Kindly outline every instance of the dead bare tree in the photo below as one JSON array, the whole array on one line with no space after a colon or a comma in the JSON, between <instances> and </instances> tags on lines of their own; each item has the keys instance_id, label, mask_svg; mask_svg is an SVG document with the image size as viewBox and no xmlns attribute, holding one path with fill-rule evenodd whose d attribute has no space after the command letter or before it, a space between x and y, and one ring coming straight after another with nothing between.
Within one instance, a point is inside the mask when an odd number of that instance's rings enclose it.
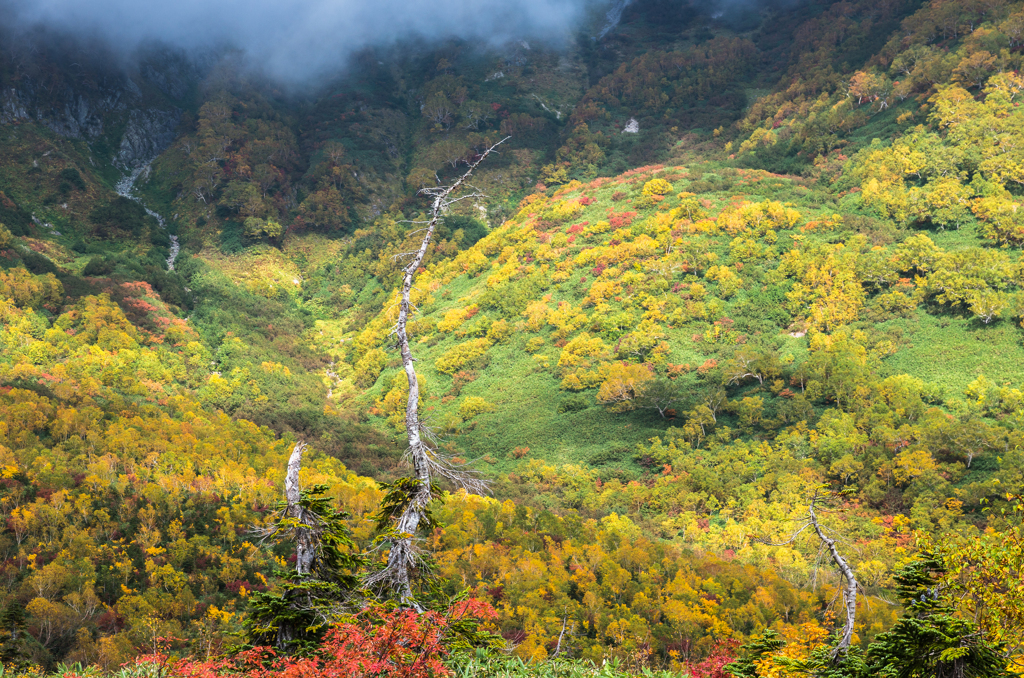
<instances>
[{"instance_id":1,"label":"dead bare tree","mask_svg":"<svg viewBox=\"0 0 1024 678\"><path fill-rule=\"evenodd\" d=\"M281 581L280 591L256 593L250 599L250 613L246 626L246 634L254 645L272 644L279 650L291 652L305 643L318 642L327 628L358 607L361 596L356 572L364 563L343 520L347 515L335 510L323 484L304 490L300 487L299 475L306 444L299 442L294 446L287 465L284 500L266 525L252 530L261 543L273 540L294 544L296 552L295 575Z\"/></svg>"},{"instance_id":2,"label":"dead bare tree","mask_svg":"<svg viewBox=\"0 0 1024 678\"><path fill-rule=\"evenodd\" d=\"M857 596L859 587L853 569L839 551L836 539L827 535L830 531L821 524L815 511L816 504L827 496L816 489L809 503L807 521L784 542L774 543L762 539L758 541L767 545L776 546L788 545L794 543L798 536L809 528L813 529L820 542L821 549L828 552L833 563L840 572L844 581L842 590L844 615L845 619L842 633L832 653L833 659L845 653L851 644L854 631Z\"/></svg>"},{"instance_id":3,"label":"dead bare tree","mask_svg":"<svg viewBox=\"0 0 1024 678\"><path fill-rule=\"evenodd\" d=\"M566 609L563 616L561 630L559 634L555 648L550 656L551 660L558 657L562 650L562 643L566 633L568 624L568 631L571 637L575 629L575 622L569 623L567 609Z\"/></svg>"},{"instance_id":4,"label":"dead bare tree","mask_svg":"<svg viewBox=\"0 0 1024 678\"><path fill-rule=\"evenodd\" d=\"M425 221L424 235L417 251L400 255L413 257L404 268L398 319L391 333L396 337L409 387L405 420L408 443L407 453L413 468L413 477L395 526L387 542L389 550L386 566L366 579L370 586L389 589L396 594L401 605L423 611L413 596L411 576L418 562L418 554L414 539L418 530L427 518L427 506L433 496L435 479L442 478L472 493L486 492L487 482L438 452L434 436L419 418L419 383L408 339L407 326L413 311L411 296L416 274L425 257L438 222L457 201L482 197L478 192L457 196L466 185L473 172L496 147L508 139L507 137L487 149L458 180L448 186L422 188L418 193L432 199L430 219Z\"/></svg>"},{"instance_id":5,"label":"dead bare tree","mask_svg":"<svg viewBox=\"0 0 1024 678\"><path fill-rule=\"evenodd\" d=\"M313 517L303 510L301 503L301 489L299 483L299 472L301 468L302 459L306 445L299 441L294 447L287 466L285 482L285 496L287 504L285 514L295 520L297 525L295 529L296 557L296 572L301 576L306 576L311 573L316 556L317 532L318 526Z\"/></svg>"}]
</instances>

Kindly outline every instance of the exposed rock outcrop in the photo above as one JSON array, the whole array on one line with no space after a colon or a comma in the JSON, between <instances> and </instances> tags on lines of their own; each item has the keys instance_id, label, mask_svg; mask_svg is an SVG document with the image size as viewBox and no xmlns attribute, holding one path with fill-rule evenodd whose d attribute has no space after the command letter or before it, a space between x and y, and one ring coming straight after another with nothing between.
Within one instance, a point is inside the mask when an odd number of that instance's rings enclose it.
<instances>
[{"instance_id":1,"label":"exposed rock outcrop","mask_svg":"<svg viewBox=\"0 0 1024 678\"><path fill-rule=\"evenodd\" d=\"M26 44L19 48L24 52L8 71L9 79L0 83L0 124L31 121L44 125L61 136L93 142L103 137L111 153L105 160L126 171L142 166L166 148L174 139L181 112L176 105L201 78L203 69L209 67L210 57L202 65L184 55L164 50L153 51L134 63L119 63L111 54L80 49L42 50L42 56L35 56L40 44ZM15 56L1 54L0 67Z\"/></svg>"},{"instance_id":2,"label":"exposed rock outcrop","mask_svg":"<svg viewBox=\"0 0 1024 678\"><path fill-rule=\"evenodd\" d=\"M124 99L129 90L125 88L113 88L85 93L66 86L57 92L48 92L42 97L36 82L24 77L16 87L4 87L0 96L0 124L31 120L43 124L62 136L70 138L95 138L103 134L105 117L112 113L124 115L128 108Z\"/></svg>"},{"instance_id":3,"label":"exposed rock outcrop","mask_svg":"<svg viewBox=\"0 0 1024 678\"><path fill-rule=\"evenodd\" d=\"M150 109L144 110L133 109L129 113L127 126L121 140L120 147L114 162L116 166L128 170L136 168L146 164L172 143L176 135L176 130L180 116L180 112L177 108L169 110Z\"/></svg>"}]
</instances>

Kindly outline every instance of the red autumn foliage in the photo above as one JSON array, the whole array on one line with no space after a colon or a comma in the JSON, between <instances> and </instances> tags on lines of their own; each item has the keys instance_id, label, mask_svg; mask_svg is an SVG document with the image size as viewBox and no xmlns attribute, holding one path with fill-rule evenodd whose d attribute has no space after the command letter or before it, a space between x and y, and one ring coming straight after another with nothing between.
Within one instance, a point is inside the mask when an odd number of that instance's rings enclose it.
<instances>
[{"instance_id":1,"label":"red autumn foliage","mask_svg":"<svg viewBox=\"0 0 1024 678\"><path fill-rule=\"evenodd\" d=\"M698 371L701 375L706 374L712 370L717 368L718 364L717 360L711 359L707 359L702 365L698 367Z\"/></svg>"},{"instance_id":2,"label":"red autumn foliage","mask_svg":"<svg viewBox=\"0 0 1024 678\"><path fill-rule=\"evenodd\" d=\"M621 228L628 227L636 216L638 212L623 212L617 214L613 212L609 212L609 222L612 228Z\"/></svg>"},{"instance_id":3,"label":"red autumn foliage","mask_svg":"<svg viewBox=\"0 0 1024 678\"><path fill-rule=\"evenodd\" d=\"M692 678L728 678L731 674L727 673L724 667L735 660L736 650L739 644L735 639L719 643L709 656L697 662L686 663L686 670Z\"/></svg>"},{"instance_id":4,"label":"red autumn foliage","mask_svg":"<svg viewBox=\"0 0 1024 678\"><path fill-rule=\"evenodd\" d=\"M497 615L489 603L475 598L454 604L445 615L434 612L419 614L410 610L369 610L356 615L351 622L339 625L329 632L315 655L311 657L281 657L270 648L262 647L243 652L232 659L213 659L204 661L182 660L174 663L164 675L174 678L329 678L348 676L403 678L438 678L450 676L452 672L442 661L447 657L452 626L463 620L471 620L481 624L492 623ZM165 655L150 655L140 658L141 664L164 668L168 662Z\"/></svg>"}]
</instances>

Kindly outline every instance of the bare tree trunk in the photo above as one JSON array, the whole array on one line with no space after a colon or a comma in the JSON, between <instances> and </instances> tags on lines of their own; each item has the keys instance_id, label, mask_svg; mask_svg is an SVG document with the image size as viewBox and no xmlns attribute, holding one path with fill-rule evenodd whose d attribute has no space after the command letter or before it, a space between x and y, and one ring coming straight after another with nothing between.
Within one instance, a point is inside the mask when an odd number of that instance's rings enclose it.
<instances>
[{"instance_id":1,"label":"bare tree trunk","mask_svg":"<svg viewBox=\"0 0 1024 678\"><path fill-rule=\"evenodd\" d=\"M553 659L557 658L561 652L562 642L566 632L568 618L564 615L562 625L560 633L557 640L556 647L553 652L550 658ZM571 629L569 633L572 633Z\"/></svg>"},{"instance_id":2,"label":"bare tree trunk","mask_svg":"<svg viewBox=\"0 0 1024 678\"><path fill-rule=\"evenodd\" d=\"M829 550L832 561L840 572L845 581L843 589L844 628L837 644L832 653L832 658L836 659L841 654L845 654L851 644L855 626L856 606L858 586L853 569L839 551L836 540L826 534L827 530L820 524L814 507L821 495L816 490L809 504L807 521L784 542L773 543L766 539L754 539L761 543L772 546L780 546L794 543L799 535L809 528L813 528L821 544Z\"/></svg>"},{"instance_id":3,"label":"bare tree trunk","mask_svg":"<svg viewBox=\"0 0 1024 678\"><path fill-rule=\"evenodd\" d=\"M313 528L300 504L301 494L299 483L299 473L301 466L303 454L306 447L305 443L298 442L294 447L288 463L285 481L285 493L287 504L287 515L293 517L303 526L297 530L296 541L296 572L301 576L306 576L310 574L316 557L316 539Z\"/></svg>"},{"instance_id":4,"label":"bare tree trunk","mask_svg":"<svg viewBox=\"0 0 1024 678\"><path fill-rule=\"evenodd\" d=\"M454 202L477 194L453 198L466 184L473 171L507 137L485 151L453 185L442 187L421 189L420 193L432 197L431 214L421 244L410 262L404 267L398 320L394 329L409 387L405 421L408 443L408 451L413 468L413 477L417 484L395 527L397 537L392 539L386 567L368 580L372 584L386 584L396 593L402 605L423 611L414 599L411 584L410 570L416 565L416 552L413 539L426 513L426 508L432 496L434 475L447 478L458 486L471 490L483 491L486 486L480 479L454 467L450 461L437 455L436 450L424 437L426 430L419 417L418 410L420 396L418 379L408 339L407 327L412 311L411 294L416 274L425 257L438 222Z\"/></svg>"},{"instance_id":5,"label":"bare tree trunk","mask_svg":"<svg viewBox=\"0 0 1024 678\"><path fill-rule=\"evenodd\" d=\"M809 513L811 524L822 543L829 549L833 562L840 571L845 579L845 584L843 592L844 600L845 623L842 635L833 653L833 657L846 651L851 644L854 630L858 586L853 569L841 555L836 545L836 541L825 534L817 519L814 509L814 502L812 501L809 507Z\"/></svg>"}]
</instances>

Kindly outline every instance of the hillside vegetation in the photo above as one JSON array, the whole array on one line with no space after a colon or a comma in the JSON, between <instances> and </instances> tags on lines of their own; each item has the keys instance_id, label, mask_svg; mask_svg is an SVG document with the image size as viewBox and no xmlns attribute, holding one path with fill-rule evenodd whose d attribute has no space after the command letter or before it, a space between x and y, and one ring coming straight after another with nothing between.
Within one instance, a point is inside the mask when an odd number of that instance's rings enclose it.
<instances>
[{"instance_id":1,"label":"hillside vegetation","mask_svg":"<svg viewBox=\"0 0 1024 678\"><path fill-rule=\"evenodd\" d=\"M294 99L224 60L189 85L176 138L135 183L142 203L115 193L111 142L62 136L39 121L0 126L0 560L3 675L91 674L227 675L574 676L1017 675L1024 616L1018 589L1024 457L1024 236L1022 131L1024 8L1019 2L924 2L807 2L764 14L756 26L639 2L607 38L559 48L525 44L487 51L456 42L430 49L368 53L316 98ZM394 347L403 254L418 248L426 202L416 191L460 176L484 149L510 138L473 176L481 195L444 217L415 280L410 338L426 422L445 455L491 482L490 497L451 490L437 496L419 543L430 556L419 585L429 613L394 609L354 582L380 564L402 482L407 378ZM303 588L289 539L259 538L278 522L288 456L298 440L310 443L301 479L330 539L332 608L303 631L318 649L276 658L253 649ZM843 576L807 521L811 504L857 577L856 619L851 649L833 652L843 629ZM171 235L184 245L170 269Z\"/></svg>"}]
</instances>

